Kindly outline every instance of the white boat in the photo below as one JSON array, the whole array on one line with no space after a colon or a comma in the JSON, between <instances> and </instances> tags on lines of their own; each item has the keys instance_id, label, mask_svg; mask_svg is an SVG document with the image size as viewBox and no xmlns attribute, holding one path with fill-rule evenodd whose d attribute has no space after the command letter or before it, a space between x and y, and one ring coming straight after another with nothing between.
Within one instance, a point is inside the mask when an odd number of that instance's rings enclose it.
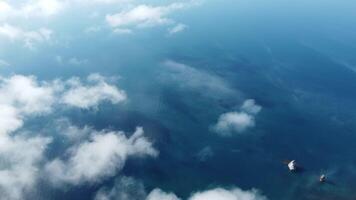
<instances>
[{"instance_id":1,"label":"white boat","mask_svg":"<svg viewBox=\"0 0 356 200\"><path fill-rule=\"evenodd\" d=\"M293 160L288 163L288 167L290 171L295 171L297 168L295 160Z\"/></svg>"}]
</instances>

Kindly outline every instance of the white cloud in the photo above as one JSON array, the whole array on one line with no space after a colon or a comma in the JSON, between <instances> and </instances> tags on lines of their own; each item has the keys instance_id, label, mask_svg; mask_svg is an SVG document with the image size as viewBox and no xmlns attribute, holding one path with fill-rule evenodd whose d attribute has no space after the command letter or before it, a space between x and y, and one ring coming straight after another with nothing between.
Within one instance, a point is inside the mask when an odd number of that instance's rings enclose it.
<instances>
[{"instance_id":1,"label":"white cloud","mask_svg":"<svg viewBox=\"0 0 356 200\"><path fill-rule=\"evenodd\" d=\"M180 198L179 198L173 193L167 193L163 191L160 189L157 188L150 192L151 193L147 196L146 200L180 200Z\"/></svg>"},{"instance_id":2,"label":"white cloud","mask_svg":"<svg viewBox=\"0 0 356 200\"><path fill-rule=\"evenodd\" d=\"M0 135L4 135L5 134L10 133L15 130L22 126L23 123L22 118L18 112L13 106L0 104L0 122L1 120L0 127Z\"/></svg>"},{"instance_id":3,"label":"white cloud","mask_svg":"<svg viewBox=\"0 0 356 200\"><path fill-rule=\"evenodd\" d=\"M63 9L65 5L63 1L53 0L28 0L26 1L25 1L20 4L14 4L16 3L11 4L9 0L8 2L2 1L0 3L0 21L6 21L7 19L14 18L18 18L27 19L36 17L47 18L57 14Z\"/></svg>"},{"instance_id":4,"label":"white cloud","mask_svg":"<svg viewBox=\"0 0 356 200\"><path fill-rule=\"evenodd\" d=\"M97 106L101 101L109 101L114 104L116 104L126 100L127 97L124 91L119 89L113 85L108 84L103 76L96 74L91 74L87 79L88 84L84 86L78 78L74 78L66 82L68 86L69 84L69 88L63 93L62 102L68 105L86 109Z\"/></svg>"},{"instance_id":5,"label":"white cloud","mask_svg":"<svg viewBox=\"0 0 356 200\"><path fill-rule=\"evenodd\" d=\"M141 200L145 199L146 195L146 193L143 185L141 182L134 179L130 177L120 177L115 180L115 182L114 186L110 189L104 187L104 188L99 189L99 190L96 194L94 200Z\"/></svg>"},{"instance_id":6,"label":"white cloud","mask_svg":"<svg viewBox=\"0 0 356 200\"><path fill-rule=\"evenodd\" d=\"M138 5L133 8L128 10L122 11L118 13L110 15L106 15L106 20L109 25L113 27L130 28L140 28L149 27L167 24L176 22L173 19L169 18L169 15L178 10L184 9L192 6L197 4L197 1L190 1L188 2L180 2L174 3L164 6L153 6L144 4Z\"/></svg>"},{"instance_id":7,"label":"white cloud","mask_svg":"<svg viewBox=\"0 0 356 200\"><path fill-rule=\"evenodd\" d=\"M0 94L2 97L0 100L0 104L3 104L14 107L18 113L23 115L32 114L39 114L49 112L51 111L51 107L55 100L54 95L54 90L50 84L46 83L38 83L35 77L31 76L14 75L9 78L0 77Z\"/></svg>"},{"instance_id":8,"label":"white cloud","mask_svg":"<svg viewBox=\"0 0 356 200\"><path fill-rule=\"evenodd\" d=\"M154 189L146 196L142 183L131 178L124 177L116 180L114 187L110 190L106 188L100 189L96 196L95 200L129 200L134 199L157 200L182 200L173 193L168 193L158 188ZM269 200L256 189L247 190L243 190L237 187L229 189L219 187L203 191L195 192L186 200Z\"/></svg>"},{"instance_id":9,"label":"white cloud","mask_svg":"<svg viewBox=\"0 0 356 200\"><path fill-rule=\"evenodd\" d=\"M249 99L245 101L244 101L243 105L241 107L242 110L248 113L252 114L256 114L260 112L262 108L261 106L256 104L254 99Z\"/></svg>"},{"instance_id":10,"label":"white cloud","mask_svg":"<svg viewBox=\"0 0 356 200\"><path fill-rule=\"evenodd\" d=\"M20 136L10 137L7 135L0 134L0 156L2 161L0 171L0 191L2 199L19 200L24 199L24 194L32 190L36 183L38 179L39 171L40 168L39 163L43 160L44 156L43 154L46 147L51 140L48 138L41 137L37 137L25 138Z\"/></svg>"},{"instance_id":11,"label":"white cloud","mask_svg":"<svg viewBox=\"0 0 356 200\"><path fill-rule=\"evenodd\" d=\"M26 130L20 131L26 119L33 116L51 113L55 107L63 104L55 99L61 99L63 95L83 84L77 79L74 84L72 79L65 81L40 82L33 76L14 75L8 78L0 77L0 156L1 160L0 165L0 188L1 198L15 200L23 200L27 192L31 192L34 189L42 169L41 163L44 161L44 152L47 146L51 142L51 138L37 136L33 133ZM93 158L86 155L86 151L92 151L90 155L102 158L100 161L107 161L111 162L110 158L115 157L117 164L122 163L127 156L156 155L157 153L143 135L143 129L137 129L134 135L127 139L121 132L98 132L94 134L92 140L81 144L78 148L72 148L77 153L75 158L82 159L88 163ZM67 126L65 135L70 139L74 141L83 138L86 134L93 133L93 130L86 126L82 129L72 126ZM91 80L94 84L99 82L107 84L104 77L94 74L87 78L90 83ZM100 174L100 171L90 172L87 171L83 176L89 177L94 173ZM75 167L84 167L79 163L73 162ZM109 153L107 159L99 156L105 156L105 153ZM114 146L106 146L106 141ZM96 152L101 146L103 151ZM102 168L105 174L108 168ZM94 103L98 103L103 99L99 99ZM92 165L100 168L100 164ZM28 134L23 137L23 132ZM120 152L123 148L126 152ZM89 84L85 87L90 89ZM114 153L109 154L111 149Z\"/></svg>"},{"instance_id":12,"label":"white cloud","mask_svg":"<svg viewBox=\"0 0 356 200\"><path fill-rule=\"evenodd\" d=\"M201 192L198 192L192 195L189 199L190 200L267 200L267 198L259 193L257 190L244 191L239 188L234 188L230 190L229 190L222 188L216 188L214 189L213 189Z\"/></svg>"},{"instance_id":13,"label":"white cloud","mask_svg":"<svg viewBox=\"0 0 356 200\"><path fill-rule=\"evenodd\" d=\"M17 11L20 12L27 17L37 16L46 17L52 16L58 13L64 7L64 3L62 1L54 0L30 0L22 7Z\"/></svg>"},{"instance_id":14,"label":"white cloud","mask_svg":"<svg viewBox=\"0 0 356 200\"><path fill-rule=\"evenodd\" d=\"M26 31L18 27L7 24L3 24L0 28L0 36L4 37L12 41L19 41L23 42L26 47L33 49L35 45L40 43L49 42L53 33L52 30L45 28L41 28L37 30Z\"/></svg>"},{"instance_id":15,"label":"white cloud","mask_svg":"<svg viewBox=\"0 0 356 200\"><path fill-rule=\"evenodd\" d=\"M255 124L254 118L253 116L243 112L229 112L221 115L218 120L217 124L214 126L214 130L221 135L226 136L230 135L235 132L239 133L243 132L248 128L253 127Z\"/></svg>"},{"instance_id":16,"label":"white cloud","mask_svg":"<svg viewBox=\"0 0 356 200\"><path fill-rule=\"evenodd\" d=\"M222 136L230 136L235 133L243 133L247 129L255 126L255 115L259 113L262 108L261 106L257 105L253 99L249 99L245 101L241 107L242 112L228 112L220 115L218 120L217 122L213 127L214 131Z\"/></svg>"},{"instance_id":17,"label":"white cloud","mask_svg":"<svg viewBox=\"0 0 356 200\"><path fill-rule=\"evenodd\" d=\"M178 24L177 25L173 27L168 30L168 33L172 35L173 34L174 34L184 31L188 26L184 24L180 23Z\"/></svg>"},{"instance_id":18,"label":"white cloud","mask_svg":"<svg viewBox=\"0 0 356 200\"><path fill-rule=\"evenodd\" d=\"M131 137L126 137L123 132L108 132L104 131L98 132L93 132L90 140L84 142L76 146L69 150L69 158L65 160L57 158L46 165L46 170L50 176L49 177L52 183L56 185L57 184L67 183L71 184L94 183L113 175L124 167L127 157L132 156L157 156L158 152L152 147L152 143L147 140L143 135L143 129L139 126Z\"/></svg>"}]
</instances>

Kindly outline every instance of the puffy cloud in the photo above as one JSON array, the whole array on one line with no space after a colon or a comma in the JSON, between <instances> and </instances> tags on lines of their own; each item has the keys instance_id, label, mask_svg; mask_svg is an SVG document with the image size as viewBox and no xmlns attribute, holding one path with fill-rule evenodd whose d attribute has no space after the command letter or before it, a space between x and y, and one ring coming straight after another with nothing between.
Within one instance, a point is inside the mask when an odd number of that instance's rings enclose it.
<instances>
[{"instance_id":1,"label":"puffy cloud","mask_svg":"<svg viewBox=\"0 0 356 200\"><path fill-rule=\"evenodd\" d=\"M172 35L173 34L174 34L184 31L188 26L184 24L180 23L178 24L177 25L173 27L168 30L168 33Z\"/></svg>"},{"instance_id":2,"label":"puffy cloud","mask_svg":"<svg viewBox=\"0 0 356 200\"><path fill-rule=\"evenodd\" d=\"M197 1L191 1L187 2L180 2L174 3L164 6L153 6L144 4L138 5L133 8L128 10L122 11L118 13L110 15L106 15L106 20L109 25L113 27L130 28L137 28L149 27L167 24L171 23L175 23L173 19L169 18L169 15L178 10L184 9L192 6L198 3ZM182 29L182 27L178 27L178 29Z\"/></svg>"},{"instance_id":3,"label":"puffy cloud","mask_svg":"<svg viewBox=\"0 0 356 200\"><path fill-rule=\"evenodd\" d=\"M248 113L252 114L256 114L260 112L262 108L261 106L256 104L254 99L249 99L245 101L244 101L243 105L241 107L242 110Z\"/></svg>"},{"instance_id":4,"label":"puffy cloud","mask_svg":"<svg viewBox=\"0 0 356 200\"><path fill-rule=\"evenodd\" d=\"M68 105L77 107L85 109L97 106L100 102L105 100L109 101L114 104L116 104L126 100L127 97L125 91L121 90L114 86L107 83L104 77L98 74L91 74L87 79L88 85L83 85L79 78L74 78L66 82L69 87L64 93L62 98L62 102Z\"/></svg>"},{"instance_id":5,"label":"puffy cloud","mask_svg":"<svg viewBox=\"0 0 356 200\"><path fill-rule=\"evenodd\" d=\"M20 131L24 123L24 120L30 117L51 113L56 106L66 104L55 99L61 99L65 93L83 84L77 78L74 85L73 79L65 81L40 82L33 76L14 75L8 78L0 77L0 120L0 156L1 160L0 165L0 192L3 199L18 200L24 199L27 192L31 192L34 189L42 169L42 163L45 159L44 152L47 146L53 139L45 137L38 136L28 130ZM120 165L127 156L136 155L134 156L156 155L157 153L143 135L143 130L139 128L130 138L126 138L122 132L96 132L93 136L90 141L81 143L79 147L72 149L74 157L70 162L77 168L83 167L82 163L75 162L76 159L88 163L93 159L98 158L98 161L104 161L115 162ZM73 141L83 138L94 131L86 126L82 129L72 126L67 126L65 135ZM107 84L102 76L95 74L88 77L88 81L98 82ZM82 176L89 177L101 172L93 170L82 174ZM101 168L100 164L94 163L97 165L87 165ZM104 172L108 169L103 165L102 168ZM86 151L92 153L86 156ZM63 121L63 125L67 125ZM72 172L77 169L72 169ZM108 165L115 167L111 164Z\"/></svg>"},{"instance_id":6,"label":"puffy cloud","mask_svg":"<svg viewBox=\"0 0 356 200\"><path fill-rule=\"evenodd\" d=\"M235 132L240 133L246 130L247 128L252 127L255 125L254 117L253 116L243 112L230 112L222 114L219 118L218 121L214 128L216 132L224 136L230 135Z\"/></svg>"},{"instance_id":7,"label":"puffy cloud","mask_svg":"<svg viewBox=\"0 0 356 200\"><path fill-rule=\"evenodd\" d=\"M53 33L52 30L45 28L41 28L37 30L26 31L18 27L7 24L3 24L0 28L0 36L4 37L12 41L19 41L23 42L26 47L31 48L31 49L35 47L35 44L47 42L49 42Z\"/></svg>"},{"instance_id":8,"label":"puffy cloud","mask_svg":"<svg viewBox=\"0 0 356 200\"><path fill-rule=\"evenodd\" d=\"M54 15L60 12L64 6L64 2L63 1L53 0L29 0L27 1L26 1L21 4L10 4L10 2L6 2L2 1L0 3L0 21L5 20L9 18L25 18L25 19L33 17L49 17Z\"/></svg>"},{"instance_id":9,"label":"puffy cloud","mask_svg":"<svg viewBox=\"0 0 356 200\"><path fill-rule=\"evenodd\" d=\"M214 131L222 136L230 136L235 133L241 133L245 131L247 129L255 126L255 115L259 113L262 108L262 107L256 104L254 100L250 99L249 99L245 101L241 107L242 112L230 112L224 113L220 115L217 122L213 127Z\"/></svg>"},{"instance_id":10,"label":"puffy cloud","mask_svg":"<svg viewBox=\"0 0 356 200\"><path fill-rule=\"evenodd\" d=\"M24 117L35 115L42 115L52 112L54 106L62 104L86 109L98 105L101 101L108 100L113 103L118 103L126 99L126 94L113 85L110 85L103 76L97 74L93 74L87 77L88 84L83 84L79 78L74 78L64 81L45 82L47 81L40 82L33 76L14 75L8 78L0 77L0 96L2 97L0 100L0 118L2 122L0 125L0 134L8 134L22 126Z\"/></svg>"},{"instance_id":11,"label":"puffy cloud","mask_svg":"<svg viewBox=\"0 0 356 200\"><path fill-rule=\"evenodd\" d=\"M54 0L33 0L29 1L22 7L17 11L20 12L27 17L36 16L40 16L47 17L52 16L58 13L64 7L64 3L62 1Z\"/></svg>"},{"instance_id":12,"label":"puffy cloud","mask_svg":"<svg viewBox=\"0 0 356 200\"><path fill-rule=\"evenodd\" d=\"M229 190L222 188L215 188L217 189L213 189L201 192L198 192L192 195L189 199L190 200L267 200L267 198L259 193L257 190L244 191L239 188L234 188L230 190Z\"/></svg>"},{"instance_id":13,"label":"puffy cloud","mask_svg":"<svg viewBox=\"0 0 356 200\"><path fill-rule=\"evenodd\" d=\"M0 100L0 117L1 121L0 130L0 134L8 134L16 130L21 127L23 123L23 119L27 116L36 115L42 114L50 112L55 99L54 96L54 90L50 86L45 83L38 83L35 77L30 76L14 75L13 77L7 78L0 77L0 96L2 97Z\"/></svg>"},{"instance_id":14,"label":"puffy cloud","mask_svg":"<svg viewBox=\"0 0 356 200\"><path fill-rule=\"evenodd\" d=\"M10 133L15 130L22 126L23 123L22 118L16 109L16 108L13 107L9 105L1 105L0 103L0 122L1 120L0 127L0 133L1 135L5 134Z\"/></svg>"},{"instance_id":15,"label":"puffy cloud","mask_svg":"<svg viewBox=\"0 0 356 200\"><path fill-rule=\"evenodd\" d=\"M131 199L136 200L140 200L144 199L149 200L182 200L173 193L168 193L158 188L154 189L146 196L142 183L138 181L131 178L124 177L116 180L115 184L112 189L102 188L97 193L95 200L127 200ZM208 190L195 192L186 200L267 200L267 197L261 194L258 190L254 189L248 190L243 190L237 187L229 189L221 188L219 187Z\"/></svg>"},{"instance_id":16,"label":"puffy cloud","mask_svg":"<svg viewBox=\"0 0 356 200\"><path fill-rule=\"evenodd\" d=\"M8 78L0 78L0 94L3 98L0 99L0 104L7 104L16 107L17 111L22 114L39 114L51 111L51 107L55 100L54 94L55 90L51 85L45 82L39 84L35 77L31 76L15 75Z\"/></svg>"},{"instance_id":17,"label":"puffy cloud","mask_svg":"<svg viewBox=\"0 0 356 200\"><path fill-rule=\"evenodd\" d=\"M0 155L1 159L0 178L0 188L1 198L6 199L15 200L19 200L24 199L24 194L32 190L36 183L38 179L39 171L40 167L39 165L41 161L43 161L44 156L43 154L46 147L51 140L49 138L39 137L35 137L27 138L20 136L11 137L7 135L2 134L0 137Z\"/></svg>"},{"instance_id":18,"label":"puffy cloud","mask_svg":"<svg viewBox=\"0 0 356 200\"><path fill-rule=\"evenodd\" d=\"M143 185L141 182L129 177L122 177L116 179L113 188L110 189L106 188L101 188L97 193L95 196L94 200L141 200L145 199L146 195L146 193Z\"/></svg>"},{"instance_id":19,"label":"puffy cloud","mask_svg":"<svg viewBox=\"0 0 356 200\"><path fill-rule=\"evenodd\" d=\"M108 132L104 131L98 132L93 132L90 140L81 143L68 151L69 156L68 159L64 160L57 158L46 165L46 170L50 175L50 179L53 184L58 184L67 183L72 184L93 183L114 175L116 172L124 167L127 157L132 156L157 156L158 152L152 147L152 143L142 135L144 134L142 127L138 127L131 137L126 137L123 132Z\"/></svg>"},{"instance_id":20,"label":"puffy cloud","mask_svg":"<svg viewBox=\"0 0 356 200\"><path fill-rule=\"evenodd\" d=\"M150 192L151 193L147 196L146 200L180 200L180 198L179 198L173 193L167 193L163 191L160 189L157 188Z\"/></svg>"}]
</instances>

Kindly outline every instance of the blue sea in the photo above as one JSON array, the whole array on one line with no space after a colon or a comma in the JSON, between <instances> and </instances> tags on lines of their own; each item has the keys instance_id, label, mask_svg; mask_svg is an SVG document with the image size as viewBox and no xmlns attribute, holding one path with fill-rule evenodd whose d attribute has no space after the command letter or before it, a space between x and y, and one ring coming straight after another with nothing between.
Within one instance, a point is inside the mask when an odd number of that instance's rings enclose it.
<instances>
[{"instance_id":1,"label":"blue sea","mask_svg":"<svg viewBox=\"0 0 356 200\"><path fill-rule=\"evenodd\" d=\"M32 196L47 199L92 199L101 187L112 187L116 178L126 176L142 182L147 193L155 188L173 192L184 200L194 192L219 187L229 188L238 187L244 190L255 188L271 200L315 200L340 199L351 200L356 198L356 44L356 3L344 0L288 1L277 0L267 1L258 0L246 1L205 1L199 5L171 15L174 20L187 24L186 30L178 34L168 35L164 26L141 29L132 34L115 35L106 30L93 34L82 34L80 30L90 22L81 11L67 14L46 24L57 33L59 43L40 46L37 50L31 51L11 41L1 41L0 56L12 65L1 69L2 76L10 76L14 74L34 75L39 80L65 79L75 76L84 78L93 73L116 78L116 85L127 93L128 101L120 106L105 102L94 109L61 109L48 116L36 116L26 121L23 127L32 131L41 130L52 121L64 115L79 127L88 125L97 130L105 129L122 130L131 134L137 126L143 126L146 134L160 154L155 158L128 158L123 169L115 175L100 182L73 187L68 186L63 188L50 187L46 181L40 181L38 191ZM255 117L255 125L241 133L223 137L213 132L213 127L221 114L238 110L246 99L252 99L263 108ZM45 154L49 160L65 152L65 145L55 139ZM77 66L60 64L54 58L58 55L66 59L72 57L84 58L89 61ZM291 173L283 162L286 160L296 160L304 169L298 173ZM188 71L175 71L166 66L168 61L183 65ZM320 174L326 174L329 180L323 184L318 182ZM165 4L169 2L151 1L146 4ZM68 43L60 45L62 39Z\"/></svg>"}]
</instances>

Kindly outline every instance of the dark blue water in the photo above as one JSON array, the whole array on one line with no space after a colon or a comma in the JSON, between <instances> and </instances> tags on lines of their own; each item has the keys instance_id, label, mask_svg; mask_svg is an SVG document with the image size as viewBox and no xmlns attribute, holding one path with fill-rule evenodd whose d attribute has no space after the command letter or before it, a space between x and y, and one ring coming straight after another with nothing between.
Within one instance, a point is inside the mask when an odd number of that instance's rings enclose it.
<instances>
[{"instance_id":1,"label":"dark blue water","mask_svg":"<svg viewBox=\"0 0 356 200\"><path fill-rule=\"evenodd\" d=\"M346 1L335 2L329 1L325 8L320 7L321 1L288 3L279 1L269 3L256 0L249 2L209 2L175 17L189 24L190 29L173 38L162 36L162 30L156 29L120 38L107 37L81 37L71 43L71 48L48 48L45 55L33 53L30 57L23 52L11 70L5 69L4 73L34 74L45 81L56 77L85 76L93 71L106 75L118 75L122 77L118 82L119 87L127 91L129 101L125 106L101 105L98 110L65 110L53 115L53 119L64 114L78 125L89 124L97 129L110 128L132 132L137 125L143 126L146 133L160 152L159 158L130 159L118 177L123 175L132 177L143 182L147 191L157 187L167 191L173 191L180 197L186 198L194 191L221 186L237 186L243 189L257 188L271 200L355 199L356 177L356 72L343 64L346 63L356 67L355 24L354 4ZM256 117L256 125L244 134L230 137L221 137L211 131L211 127L222 113L238 109L245 99L251 98L264 108ZM199 72L222 81L228 91L205 88L201 84L190 86L183 82L188 80L180 77L176 80L168 78L173 73L162 64L167 59L184 64ZM88 199L93 197L99 187L113 185L115 176L103 183L58 190L42 185L43 195L51 199ZM59 66L52 59L56 54L81 56L90 59L90 63L84 66L73 67ZM287 159L296 159L305 169L300 173L290 173L282 162ZM54 144L48 153L49 158L63 151L61 144ZM320 173L326 173L330 178L329 184L319 184L317 180ZM34 119L27 124L39 123L42 119ZM15 59L15 53L7 52L8 57ZM202 155L204 149L209 152Z\"/></svg>"}]
</instances>

